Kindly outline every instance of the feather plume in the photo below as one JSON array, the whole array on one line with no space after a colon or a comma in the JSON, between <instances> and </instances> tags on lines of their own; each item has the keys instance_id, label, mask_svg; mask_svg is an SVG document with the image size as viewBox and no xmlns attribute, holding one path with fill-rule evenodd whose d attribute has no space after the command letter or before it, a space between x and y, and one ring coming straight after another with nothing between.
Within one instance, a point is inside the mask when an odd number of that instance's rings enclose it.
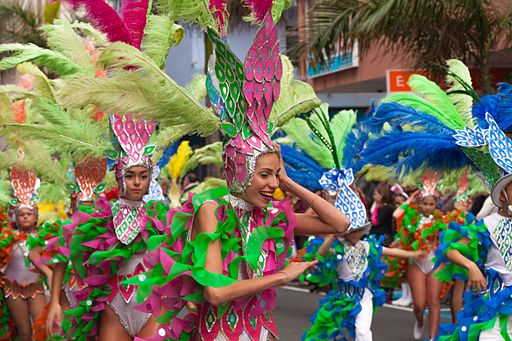
<instances>
[{"instance_id":1,"label":"feather plume","mask_svg":"<svg viewBox=\"0 0 512 341\"><path fill-rule=\"evenodd\" d=\"M142 42L142 49L154 62L158 66L163 69L165 66L166 60L169 53L169 49L174 45L178 45L184 37L184 30L182 26L176 24L170 20L168 16L160 15L149 15L147 24Z\"/></svg>"},{"instance_id":2,"label":"feather plume","mask_svg":"<svg viewBox=\"0 0 512 341\"><path fill-rule=\"evenodd\" d=\"M85 70L89 72L94 72L94 67L90 56L84 46L82 39L66 21L60 20L55 20L55 23L51 25L43 25L41 28L45 33L47 37L47 43L51 50L61 53Z\"/></svg>"},{"instance_id":3,"label":"feather plume","mask_svg":"<svg viewBox=\"0 0 512 341\"><path fill-rule=\"evenodd\" d=\"M176 153L172 156L167 166L172 179L175 184L180 179L180 175L186 163L192 154L192 150L189 145L189 141L182 141L179 146Z\"/></svg>"},{"instance_id":4,"label":"feather plume","mask_svg":"<svg viewBox=\"0 0 512 341\"><path fill-rule=\"evenodd\" d=\"M191 127L187 125L178 125L180 126L164 128L160 130L156 136L154 143L157 147L157 149L153 157L155 159L159 159L162 157L161 155L167 147L176 143L180 139L184 136L193 131ZM168 161L160 167L161 169Z\"/></svg>"},{"instance_id":5,"label":"feather plume","mask_svg":"<svg viewBox=\"0 0 512 341\"><path fill-rule=\"evenodd\" d=\"M97 30L93 26L88 23L80 22L74 22L69 25L74 29L80 30L84 35L85 36L92 39L98 46L103 46L107 44L108 43L108 39L106 35L102 32Z\"/></svg>"},{"instance_id":6,"label":"feather plume","mask_svg":"<svg viewBox=\"0 0 512 341\"><path fill-rule=\"evenodd\" d=\"M167 13L170 19L175 22L180 21L184 21L190 23L196 23L203 29L210 27L214 29L218 32L219 30L219 25L214 15L214 11L210 9L208 1L202 0L163 0L159 2L159 8L162 13Z\"/></svg>"},{"instance_id":7,"label":"feather plume","mask_svg":"<svg viewBox=\"0 0 512 341\"><path fill-rule=\"evenodd\" d=\"M30 61L36 64L46 66L51 71L61 75L68 75L80 72L84 72L83 68L64 55L62 53L39 47L33 44L27 44L11 43L0 45L0 53L7 52L13 52L13 54L7 57L4 57L0 62L0 71L8 70L15 67L19 64L25 62Z\"/></svg>"},{"instance_id":8,"label":"feather plume","mask_svg":"<svg viewBox=\"0 0 512 341\"><path fill-rule=\"evenodd\" d=\"M250 8L252 16L259 22L261 22L267 14L268 13L270 13L272 8L273 0L243 0L243 1L246 5L246 6Z\"/></svg>"},{"instance_id":9,"label":"feather plume","mask_svg":"<svg viewBox=\"0 0 512 341\"><path fill-rule=\"evenodd\" d=\"M471 163L459 146L455 145L455 139L450 135L432 134L416 132L398 132L389 134L369 142L366 147L361 153L362 161L369 164L393 167L396 174L403 174L427 166L437 170L450 169L457 169ZM443 154L443 158L438 156Z\"/></svg>"},{"instance_id":10,"label":"feather plume","mask_svg":"<svg viewBox=\"0 0 512 341\"><path fill-rule=\"evenodd\" d=\"M226 187L227 187L227 185L226 180L217 178L209 178L207 179L206 179L197 186L193 188L192 192L199 194L205 191L213 188Z\"/></svg>"},{"instance_id":11,"label":"feather plume","mask_svg":"<svg viewBox=\"0 0 512 341\"><path fill-rule=\"evenodd\" d=\"M206 75L202 74L196 74L187 86L186 88L195 100L199 102L204 100L207 94L206 85Z\"/></svg>"},{"instance_id":12,"label":"feather plume","mask_svg":"<svg viewBox=\"0 0 512 341\"><path fill-rule=\"evenodd\" d=\"M0 94L12 95L16 95L15 99L25 98L25 97L29 98L34 96L34 94L27 90L21 87L15 85L9 84L7 85L0 85Z\"/></svg>"},{"instance_id":13,"label":"feather plume","mask_svg":"<svg viewBox=\"0 0 512 341\"><path fill-rule=\"evenodd\" d=\"M464 119L466 126L473 127L474 125L471 113L472 103L472 97L465 92L467 86L471 87L472 83L471 76L468 68L460 61L455 59L451 59L446 62L448 69L446 79L446 83L449 88L447 91L448 97L458 112ZM462 84L463 81L466 84Z\"/></svg>"},{"instance_id":14,"label":"feather plume","mask_svg":"<svg viewBox=\"0 0 512 341\"><path fill-rule=\"evenodd\" d=\"M480 102L473 105L473 115L476 119L479 126L483 128L487 128L488 124L485 118L485 113L488 112L494 119L502 131L508 132L512 130L512 85L504 83L498 83L498 93L494 95L486 95L481 98Z\"/></svg>"},{"instance_id":15,"label":"feather plume","mask_svg":"<svg viewBox=\"0 0 512 341\"><path fill-rule=\"evenodd\" d=\"M119 113L139 112L143 115L159 122L164 127L182 124L186 122L195 128L198 133L205 135L210 134L217 130L219 120L209 108L205 108L191 96L189 92L180 86L141 52L131 46L121 43L115 43L103 50L99 63L109 68L109 76L105 78L67 77L58 95L59 102L73 108L80 108L92 103L104 111L121 112ZM126 67L133 67L129 72Z\"/></svg>"},{"instance_id":16,"label":"feather plume","mask_svg":"<svg viewBox=\"0 0 512 341\"><path fill-rule=\"evenodd\" d=\"M220 142L215 142L194 150L193 155L187 160L180 173L179 179L184 178L188 173L197 167L201 165L207 165L211 164L215 165L220 168L223 167L222 152L223 148L222 146L222 142L218 141Z\"/></svg>"},{"instance_id":17,"label":"feather plume","mask_svg":"<svg viewBox=\"0 0 512 341\"><path fill-rule=\"evenodd\" d=\"M283 126L292 118L301 114L306 113L318 107L322 103L317 97L313 89L309 84L293 79L293 66L287 56L281 55L281 60L283 68L283 75L280 82L280 94L278 100L273 104L269 119L275 128Z\"/></svg>"},{"instance_id":18,"label":"feather plume","mask_svg":"<svg viewBox=\"0 0 512 341\"><path fill-rule=\"evenodd\" d=\"M310 157L318 163L321 167L330 169L335 167L334 162L332 159L332 155L326 146L315 141L309 127L304 119L296 118L291 120L284 126L282 128L291 139Z\"/></svg>"},{"instance_id":19,"label":"feather plume","mask_svg":"<svg viewBox=\"0 0 512 341\"><path fill-rule=\"evenodd\" d=\"M55 183L50 183L42 182L40 189L40 199L42 202L56 204L61 202L67 198L69 194L64 183L59 184Z\"/></svg>"},{"instance_id":20,"label":"feather plume","mask_svg":"<svg viewBox=\"0 0 512 341\"><path fill-rule=\"evenodd\" d=\"M105 33L111 42L115 42L119 41L131 44L132 40L127 27L116 11L107 3L102 0L64 0L76 8L83 6L94 25L101 31Z\"/></svg>"},{"instance_id":21,"label":"feather plume","mask_svg":"<svg viewBox=\"0 0 512 341\"><path fill-rule=\"evenodd\" d=\"M317 190L322 188L318 181L327 169L321 167L314 161L305 154L293 148L286 145L281 145L281 151L287 174L292 179L306 188L310 190Z\"/></svg>"},{"instance_id":22,"label":"feather plume","mask_svg":"<svg viewBox=\"0 0 512 341\"><path fill-rule=\"evenodd\" d=\"M123 0L121 8L121 15L124 23L130 36L131 45L137 48L140 48L146 24L146 20L148 12L148 0Z\"/></svg>"},{"instance_id":23,"label":"feather plume","mask_svg":"<svg viewBox=\"0 0 512 341\"><path fill-rule=\"evenodd\" d=\"M331 130L334 137L340 160L344 160L344 150L347 139L348 134L352 129L356 122L356 112L352 110L341 110L335 115L331 118L329 125Z\"/></svg>"},{"instance_id":24,"label":"feather plume","mask_svg":"<svg viewBox=\"0 0 512 341\"><path fill-rule=\"evenodd\" d=\"M26 62L27 63L22 63L17 66L17 71L21 74L29 74L33 76L33 82L32 87L37 90L38 93L43 96L53 100L55 99L54 92L49 80L45 74L36 66L32 63Z\"/></svg>"},{"instance_id":25,"label":"feather plume","mask_svg":"<svg viewBox=\"0 0 512 341\"><path fill-rule=\"evenodd\" d=\"M178 142L180 141L176 141L175 143L170 146L166 147L161 158L159 160L157 164L158 168L162 168L166 166L170 159L176 152L180 143Z\"/></svg>"},{"instance_id":26,"label":"feather plume","mask_svg":"<svg viewBox=\"0 0 512 341\"><path fill-rule=\"evenodd\" d=\"M439 119L449 127L453 129L461 129L465 127L464 121L448 97L448 96L436 83L429 80L424 76L420 75L412 75L409 80L408 84L414 92L420 95L424 98L429 101L437 107L442 115Z\"/></svg>"},{"instance_id":27,"label":"feather plume","mask_svg":"<svg viewBox=\"0 0 512 341\"><path fill-rule=\"evenodd\" d=\"M392 126L401 126L399 127L409 126L432 132L438 131L447 134L456 132L449 128L437 118L429 114L426 114L412 107L403 105L395 102L391 102L387 103L383 103L376 109L375 114L369 123L374 130L379 127L381 130L386 122Z\"/></svg>"},{"instance_id":28,"label":"feather plume","mask_svg":"<svg viewBox=\"0 0 512 341\"><path fill-rule=\"evenodd\" d=\"M356 123L356 124L352 129L347 135L345 139L345 144L343 150L343 156L342 163L345 168L352 168L354 174L358 173L364 165L361 161L360 153L365 147L370 136L369 122L373 120L374 115L373 104L372 105L372 110L370 114L365 118Z\"/></svg>"}]
</instances>

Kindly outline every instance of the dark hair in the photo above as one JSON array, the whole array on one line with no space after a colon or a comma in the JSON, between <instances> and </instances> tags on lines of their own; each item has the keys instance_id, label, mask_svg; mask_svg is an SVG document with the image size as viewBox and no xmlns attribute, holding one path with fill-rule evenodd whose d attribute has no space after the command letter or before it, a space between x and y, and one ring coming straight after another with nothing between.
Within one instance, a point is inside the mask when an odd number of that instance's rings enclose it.
<instances>
[{"instance_id":1,"label":"dark hair","mask_svg":"<svg viewBox=\"0 0 512 341\"><path fill-rule=\"evenodd\" d=\"M391 205L392 205L393 201L392 200L392 194L391 190L390 185L384 182L380 182L377 186L375 190L377 192L381 195L382 199L382 204Z\"/></svg>"}]
</instances>

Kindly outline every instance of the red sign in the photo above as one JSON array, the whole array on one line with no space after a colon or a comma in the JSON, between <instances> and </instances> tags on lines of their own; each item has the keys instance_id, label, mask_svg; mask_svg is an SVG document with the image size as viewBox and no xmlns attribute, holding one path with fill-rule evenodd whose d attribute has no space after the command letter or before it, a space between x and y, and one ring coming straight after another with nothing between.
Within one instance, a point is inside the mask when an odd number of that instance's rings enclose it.
<instances>
[{"instance_id":1,"label":"red sign","mask_svg":"<svg viewBox=\"0 0 512 341\"><path fill-rule=\"evenodd\" d=\"M419 74L426 75L425 71L401 70L387 70L387 93L402 92L412 92L412 90L407 84L411 75L415 74Z\"/></svg>"}]
</instances>

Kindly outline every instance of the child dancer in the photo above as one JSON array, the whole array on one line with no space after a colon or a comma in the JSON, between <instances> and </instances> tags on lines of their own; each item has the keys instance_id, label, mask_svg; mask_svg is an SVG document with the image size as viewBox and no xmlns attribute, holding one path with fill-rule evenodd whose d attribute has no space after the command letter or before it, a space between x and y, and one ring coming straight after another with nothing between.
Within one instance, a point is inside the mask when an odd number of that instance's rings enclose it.
<instances>
[{"instance_id":1,"label":"child dancer","mask_svg":"<svg viewBox=\"0 0 512 341\"><path fill-rule=\"evenodd\" d=\"M47 266L38 262L32 264L29 258L29 250L27 244L27 238L36 232L37 216L37 207L36 203L39 185L39 181L33 171L13 167L10 172L11 182L16 199L13 201L16 206L14 210L15 216L16 229L4 228L1 235L2 248L9 251L2 253L7 257L1 260L5 265L2 269L5 295L7 306L14 320L19 340L24 341L32 341L32 324L41 314L46 303L44 292L43 280L44 276L51 282L52 272Z\"/></svg>"},{"instance_id":2,"label":"child dancer","mask_svg":"<svg viewBox=\"0 0 512 341\"><path fill-rule=\"evenodd\" d=\"M426 257L422 259L417 259L409 263L407 274L408 281L412 293L414 312L416 319L413 333L416 340L421 339L423 334L424 318L424 312L427 306L429 310L429 326L431 338L437 335L440 313L440 297L442 286L442 282L435 278L433 273L434 265L433 259L435 250L439 244L439 234L445 227L443 214L436 207L438 194L436 187L438 182L436 174L426 172L422 178L423 190L415 192L405 203L394 211L394 219L403 219L399 234L402 243L408 248L415 251L420 250L426 252Z\"/></svg>"}]
</instances>

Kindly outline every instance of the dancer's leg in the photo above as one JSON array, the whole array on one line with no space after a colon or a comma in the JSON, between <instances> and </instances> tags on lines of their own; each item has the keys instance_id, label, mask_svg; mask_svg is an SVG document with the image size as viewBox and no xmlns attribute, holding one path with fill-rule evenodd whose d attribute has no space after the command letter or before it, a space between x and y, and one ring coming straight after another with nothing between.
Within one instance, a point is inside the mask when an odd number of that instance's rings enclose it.
<instances>
[{"instance_id":1,"label":"dancer's leg","mask_svg":"<svg viewBox=\"0 0 512 341\"><path fill-rule=\"evenodd\" d=\"M18 336L19 341L31 341L32 337L31 321L30 320L29 306L27 300L23 299L19 297L16 300L10 297L6 299L8 309L12 316L15 324Z\"/></svg>"},{"instance_id":2,"label":"dancer's leg","mask_svg":"<svg viewBox=\"0 0 512 341\"><path fill-rule=\"evenodd\" d=\"M117 316L111 308L107 305L101 313L100 318L100 326L99 341L110 341L114 340L119 341L131 341L132 339L128 333L123 327Z\"/></svg>"},{"instance_id":3,"label":"dancer's leg","mask_svg":"<svg viewBox=\"0 0 512 341\"><path fill-rule=\"evenodd\" d=\"M149 338L153 336L155 336L158 331L159 325L152 316L143 328L137 336L141 338Z\"/></svg>"},{"instance_id":4,"label":"dancer's leg","mask_svg":"<svg viewBox=\"0 0 512 341\"><path fill-rule=\"evenodd\" d=\"M413 307L415 316L419 327L423 327L423 316L426 304L426 276L415 263L410 263L408 269L408 274L407 272L408 282L411 290L413 301Z\"/></svg>"},{"instance_id":5,"label":"dancer's leg","mask_svg":"<svg viewBox=\"0 0 512 341\"><path fill-rule=\"evenodd\" d=\"M440 320L440 297L442 286L442 282L434 277L434 272L431 272L427 278L427 305L429 309L429 324L430 338L434 338L437 334Z\"/></svg>"},{"instance_id":6,"label":"dancer's leg","mask_svg":"<svg viewBox=\"0 0 512 341\"><path fill-rule=\"evenodd\" d=\"M44 294L36 294L34 298L29 298L28 300L30 315L32 319L32 321L35 321L42 313L47 302L45 297Z\"/></svg>"},{"instance_id":7,"label":"dancer's leg","mask_svg":"<svg viewBox=\"0 0 512 341\"><path fill-rule=\"evenodd\" d=\"M452 321L455 324L459 323L458 322L457 318L457 314L462 308L463 294L464 290L465 282L461 280L455 280L455 282L452 288L451 304L450 309L451 307Z\"/></svg>"}]
</instances>

